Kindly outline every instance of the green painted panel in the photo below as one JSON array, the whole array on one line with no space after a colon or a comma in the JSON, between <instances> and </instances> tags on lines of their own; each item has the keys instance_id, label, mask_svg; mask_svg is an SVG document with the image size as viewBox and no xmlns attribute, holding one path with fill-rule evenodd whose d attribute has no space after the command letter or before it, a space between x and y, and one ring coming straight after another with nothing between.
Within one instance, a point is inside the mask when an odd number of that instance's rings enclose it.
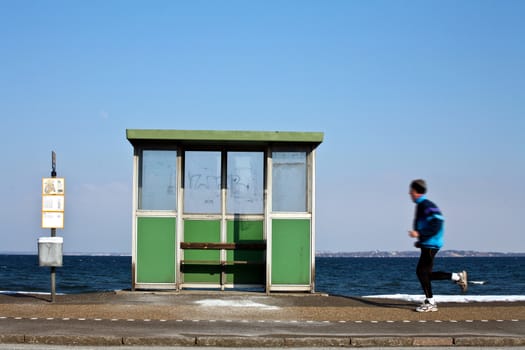
<instances>
[{"instance_id":1,"label":"green painted panel","mask_svg":"<svg viewBox=\"0 0 525 350\"><path fill-rule=\"evenodd\" d=\"M242 261L259 262L262 264L238 265L228 266L226 269L226 279L228 283L241 284L257 284L264 285L266 276L265 269L265 261L266 251L242 250L237 250L233 251L227 251L227 261ZM252 221L230 220L227 223L227 242L234 243L260 243L264 241L263 226L263 221Z\"/></svg>"},{"instance_id":2,"label":"green painted panel","mask_svg":"<svg viewBox=\"0 0 525 350\"><path fill-rule=\"evenodd\" d=\"M264 242L263 235L263 221L249 221L229 220L227 223L227 242L232 243L259 243ZM229 261L234 260L253 260L260 261L264 259L265 251L241 250L236 251L227 251L227 258Z\"/></svg>"},{"instance_id":3,"label":"green painted panel","mask_svg":"<svg viewBox=\"0 0 525 350\"><path fill-rule=\"evenodd\" d=\"M220 277L221 269L219 264L220 254L220 250L200 250L186 249L184 252L184 260L203 261L217 261L217 265L195 264L185 264L183 267L183 279L185 283L220 283ZM184 220L184 242L220 242L220 220Z\"/></svg>"},{"instance_id":4,"label":"green painted panel","mask_svg":"<svg viewBox=\"0 0 525 350\"><path fill-rule=\"evenodd\" d=\"M310 270L311 266L310 247L310 220L306 219L274 219L272 222L272 284L285 284L310 285Z\"/></svg>"},{"instance_id":5,"label":"green painted panel","mask_svg":"<svg viewBox=\"0 0 525 350\"><path fill-rule=\"evenodd\" d=\"M175 231L176 223L176 218L140 217L137 222L137 283L175 283L176 247Z\"/></svg>"}]
</instances>

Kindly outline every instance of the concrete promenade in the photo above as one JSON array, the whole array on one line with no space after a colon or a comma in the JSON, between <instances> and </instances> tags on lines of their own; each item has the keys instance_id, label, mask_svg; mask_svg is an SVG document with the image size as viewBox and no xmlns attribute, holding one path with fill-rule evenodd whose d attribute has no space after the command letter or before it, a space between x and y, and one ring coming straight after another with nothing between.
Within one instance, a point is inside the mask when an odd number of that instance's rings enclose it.
<instances>
[{"instance_id":1,"label":"concrete promenade","mask_svg":"<svg viewBox=\"0 0 525 350\"><path fill-rule=\"evenodd\" d=\"M319 294L274 294L204 291L162 292L117 292L58 295L55 303L49 303L49 295L0 295L0 343L19 343L106 346L131 345L262 347L322 347L345 346L351 347L422 346L525 346L525 302L493 303L440 303L438 312L420 314L414 311L415 304L403 301L342 297Z\"/></svg>"}]
</instances>

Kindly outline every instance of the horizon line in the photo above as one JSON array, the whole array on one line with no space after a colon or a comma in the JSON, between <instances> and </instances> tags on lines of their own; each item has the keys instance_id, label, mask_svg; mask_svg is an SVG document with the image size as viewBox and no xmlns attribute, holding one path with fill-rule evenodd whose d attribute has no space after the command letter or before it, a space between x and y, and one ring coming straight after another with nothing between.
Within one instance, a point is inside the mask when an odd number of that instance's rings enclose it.
<instances>
[{"instance_id":1,"label":"horizon line","mask_svg":"<svg viewBox=\"0 0 525 350\"><path fill-rule=\"evenodd\" d=\"M372 253L376 254L380 253L395 254L393 253L402 254L412 254L410 255L418 254L418 251L412 250L376 250L346 251L342 251L320 250L316 251L315 255L324 254L368 254ZM63 256L132 256L132 254L127 252L64 252ZM525 254L525 251L521 252L488 251L476 250L446 249L440 251L441 253L452 252L460 253L487 254L499 254L504 255L519 254ZM0 255L38 255L38 251L0 251Z\"/></svg>"}]
</instances>

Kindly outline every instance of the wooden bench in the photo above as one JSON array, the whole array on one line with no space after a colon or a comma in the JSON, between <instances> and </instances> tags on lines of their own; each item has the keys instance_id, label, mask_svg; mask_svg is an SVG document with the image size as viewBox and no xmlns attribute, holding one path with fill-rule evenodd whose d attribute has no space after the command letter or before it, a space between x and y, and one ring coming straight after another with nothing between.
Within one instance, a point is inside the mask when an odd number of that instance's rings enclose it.
<instances>
[{"instance_id":1,"label":"wooden bench","mask_svg":"<svg viewBox=\"0 0 525 350\"><path fill-rule=\"evenodd\" d=\"M262 250L266 250L266 243L230 243L208 242L180 242L180 248L184 250L190 249L197 250ZM264 261L231 260L230 261L220 260L181 260L181 264L191 264L214 265L219 264L223 265L246 264L264 264Z\"/></svg>"},{"instance_id":2,"label":"wooden bench","mask_svg":"<svg viewBox=\"0 0 525 350\"><path fill-rule=\"evenodd\" d=\"M249 242L247 243L230 243L208 242L180 242L180 248L184 250L239 250L262 251L266 250L266 242L256 243ZM262 260L255 261L245 260L191 260L185 259L181 260L181 265L206 265L210 266L217 265L221 266L221 274L220 283L222 288L224 286L226 278L225 273L225 266L242 265L266 265L265 255Z\"/></svg>"}]
</instances>

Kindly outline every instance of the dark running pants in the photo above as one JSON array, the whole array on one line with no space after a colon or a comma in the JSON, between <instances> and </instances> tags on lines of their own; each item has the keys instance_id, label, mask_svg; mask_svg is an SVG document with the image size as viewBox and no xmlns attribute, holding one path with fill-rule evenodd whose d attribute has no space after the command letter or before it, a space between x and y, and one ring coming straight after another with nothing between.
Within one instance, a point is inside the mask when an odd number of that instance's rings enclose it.
<instances>
[{"instance_id":1,"label":"dark running pants","mask_svg":"<svg viewBox=\"0 0 525 350\"><path fill-rule=\"evenodd\" d=\"M439 249L426 248L422 247L421 250L421 254L417 266L416 272L424 293L427 299L433 297L432 287L431 282L433 280L450 280L453 275L449 272L438 271L434 272L432 270L433 268L434 258L437 253Z\"/></svg>"}]
</instances>

